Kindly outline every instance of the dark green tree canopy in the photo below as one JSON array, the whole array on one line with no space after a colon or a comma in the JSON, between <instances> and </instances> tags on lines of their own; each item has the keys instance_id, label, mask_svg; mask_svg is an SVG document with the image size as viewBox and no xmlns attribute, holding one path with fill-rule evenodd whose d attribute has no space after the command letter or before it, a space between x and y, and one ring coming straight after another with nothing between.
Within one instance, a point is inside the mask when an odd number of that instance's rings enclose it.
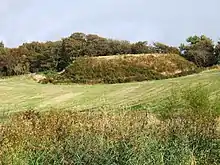
<instances>
[{"instance_id":1,"label":"dark green tree canopy","mask_svg":"<svg viewBox=\"0 0 220 165\"><path fill-rule=\"evenodd\" d=\"M153 43L153 45L149 45L147 41L139 41L132 43L128 41L124 40L118 40L106 38L99 36L95 34L85 34L80 32L76 32L67 37L57 41L39 42L24 43L17 48L6 48L3 42L0 42L0 75L13 75L22 74L30 72L39 72L51 70L52 71L61 71L71 64L75 60L80 57L108 56L109 55L134 54L161 53L181 54L183 57L201 67L205 67L210 66L217 64L220 59L220 40L215 46L211 39L203 35L201 36L192 36L186 39L187 44L181 44L179 48L171 46L158 42Z\"/></svg>"},{"instance_id":2,"label":"dark green tree canopy","mask_svg":"<svg viewBox=\"0 0 220 165\"><path fill-rule=\"evenodd\" d=\"M159 53L167 53L176 54L180 54L180 52L178 48L170 46L164 44L159 42L155 42L153 45L156 52Z\"/></svg>"},{"instance_id":3,"label":"dark green tree canopy","mask_svg":"<svg viewBox=\"0 0 220 165\"><path fill-rule=\"evenodd\" d=\"M181 44L180 49L182 53L182 56L189 60L190 61L194 62L197 65L202 67L206 67L211 66L217 63L218 58L217 60L215 53L214 52L214 45L213 41L209 38L203 35L201 36L192 36L190 37L186 40L188 44L187 45Z\"/></svg>"}]
</instances>

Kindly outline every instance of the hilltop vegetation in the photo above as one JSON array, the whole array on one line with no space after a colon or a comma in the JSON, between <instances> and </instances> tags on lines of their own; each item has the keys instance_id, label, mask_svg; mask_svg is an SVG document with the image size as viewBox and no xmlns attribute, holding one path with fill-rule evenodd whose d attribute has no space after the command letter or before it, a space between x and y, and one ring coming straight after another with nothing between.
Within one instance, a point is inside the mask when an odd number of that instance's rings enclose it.
<instances>
[{"instance_id":1,"label":"hilltop vegetation","mask_svg":"<svg viewBox=\"0 0 220 165\"><path fill-rule=\"evenodd\" d=\"M119 40L114 40L105 38L90 34L87 35L82 33L75 33L71 35L71 36L58 41L52 42L51 41L43 43L38 42L26 43L23 44L17 48L5 48L3 43L1 46L0 51L0 74L5 76L16 75L24 74L30 72L55 71L61 71L74 61L77 57L86 57L103 56L112 55L129 54L152 53L179 53L179 50L177 48L165 45L159 43L155 43L155 46L149 46L146 41L142 41L135 43L131 43L127 41Z\"/></svg>"},{"instance_id":2,"label":"hilltop vegetation","mask_svg":"<svg viewBox=\"0 0 220 165\"><path fill-rule=\"evenodd\" d=\"M181 76L199 72L199 70L196 65L186 60L178 55L172 54L150 54L146 55L142 55L132 55L110 56L90 58L80 58L74 61L74 63L68 66L62 74L60 75L50 77L49 76L47 80L54 83L63 82L86 83L92 84L97 83L121 83L137 81L151 80L155 80L168 78ZM46 80L43 81L46 82Z\"/></svg>"},{"instance_id":3,"label":"hilltop vegetation","mask_svg":"<svg viewBox=\"0 0 220 165\"><path fill-rule=\"evenodd\" d=\"M58 41L41 43L39 42L25 43L17 48L6 48L2 42L0 45L0 76L6 76L19 75L28 73L49 72L59 72L65 69L69 70L67 74L72 74L70 70L77 71L80 68L74 68L80 60L82 62L81 58L86 57L110 56L120 56L123 54L174 54L179 55L192 62L199 67L209 67L219 63L220 44L215 45L211 39L204 36L192 36L187 39L187 45L181 44L179 48L156 42L151 45L144 41L139 41L135 43L130 43L129 41L108 39L96 35L90 34L87 35L83 33L74 33L70 36L62 39ZM121 73L114 74L116 77L109 76L110 79L120 79L112 82L124 82L138 80L140 76L140 72L146 72L152 76L143 76L142 80L153 79L154 76L157 79L162 76L154 72L151 67L146 68L147 71L143 71L143 67L135 66L130 63L125 64L127 61L124 63L124 67L118 67L117 63L121 64L118 59L117 61L109 60L106 67L112 66L114 71L116 69L120 72L125 69L125 65L128 70L132 71L131 75L127 75L127 73L122 73L125 74L125 78L121 77ZM69 75L67 76L73 78L73 82L83 82L88 80L76 80L76 77L83 77L82 72L77 76L75 72L74 75ZM94 75L96 77L95 82L104 82L108 81ZM81 59L74 64L71 63L79 58ZM95 61L91 59L88 59L83 62ZM116 64L110 64L114 61ZM126 78L127 77L136 77L134 78ZM138 73L134 73L136 69ZM88 77L84 77L90 81ZM129 68L127 65L132 65ZM87 72L92 74L92 71ZM105 69L107 75L107 68L106 70Z\"/></svg>"}]
</instances>

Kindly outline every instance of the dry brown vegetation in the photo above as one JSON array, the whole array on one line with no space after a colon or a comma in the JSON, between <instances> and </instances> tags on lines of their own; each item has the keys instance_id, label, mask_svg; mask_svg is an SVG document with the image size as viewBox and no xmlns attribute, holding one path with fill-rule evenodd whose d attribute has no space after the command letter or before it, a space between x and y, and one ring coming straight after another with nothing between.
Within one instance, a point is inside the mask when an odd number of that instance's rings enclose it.
<instances>
[{"instance_id":1,"label":"dry brown vegetation","mask_svg":"<svg viewBox=\"0 0 220 165\"><path fill-rule=\"evenodd\" d=\"M181 76L198 72L198 68L192 63L186 60L179 55L171 54L146 54L144 55L132 55L110 56L104 57L84 58L80 58L76 60L73 64L67 67L64 73L48 80L54 79L53 83L54 82L63 82L86 83L119 83L135 81L153 80L162 79L173 77Z\"/></svg>"},{"instance_id":2,"label":"dry brown vegetation","mask_svg":"<svg viewBox=\"0 0 220 165\"><path fill-rule=\"evenodd\" d=\"M153 113L142 109L129 109L120 111L108 112L104 109L100 111L91 111L81 112L63 111L37 112L29 111L11 115L10 119L3 124L0 129L0 159L2 164L101 164L127 164L131 165L136 164L167 164L186 165L195 163L199 165L215 165L220 163L219 151L220 143L220 135L218 131L218 125L216 121L219 117L219 109L218 102L209 98L209 94L204 90L199 87L193 89L187 90L178 95L170 95Z\"/></svg>"}]
</instances>

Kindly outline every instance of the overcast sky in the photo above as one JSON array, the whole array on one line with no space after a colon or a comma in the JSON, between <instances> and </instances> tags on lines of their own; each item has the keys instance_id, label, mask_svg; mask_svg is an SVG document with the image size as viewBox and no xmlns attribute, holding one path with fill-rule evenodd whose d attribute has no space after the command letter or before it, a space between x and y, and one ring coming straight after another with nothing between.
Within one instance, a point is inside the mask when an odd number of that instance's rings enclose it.
<instances>
[{"instance_id":1,"label":"overcast sky","mask_svg":"<svg viewBox=\"0 0 220 165\"><path fill-rule=\"evenodd\" d=\"M3 40L6 46L13 47L20 45L24 42L37 41L57 40L63 37L68 36L74 32L94 33L106 37L117 39L122 39L131 41L146 40L151 42L154 41L158 41L173 45L178 45L191 35L198 34L196 35L204 34L216 41L220 38L220 12L219 8L220 4L220 0L1 0L0 5L0 40Z\"/></svg>"}]
</instances>

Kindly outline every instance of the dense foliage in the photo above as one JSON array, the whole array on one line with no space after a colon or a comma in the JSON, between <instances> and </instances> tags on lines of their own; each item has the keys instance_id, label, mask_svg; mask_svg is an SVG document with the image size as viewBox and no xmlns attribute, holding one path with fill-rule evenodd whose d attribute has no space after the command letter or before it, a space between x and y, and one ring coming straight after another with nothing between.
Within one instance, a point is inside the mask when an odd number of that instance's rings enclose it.
<instances>
[{"instance_id":1,"label":"dense foliage","mask_svg":"<svg viewBox=\"0 0 220 165\"><path fill-rule=\"evenodd\" d=\"M186 60L180 56L173 54L162 54L164 55L156 54L152 55L139 55L111 56L101 57L85 58L81 58L77 59L74 63L67 67L64 72L60 75L49 77L48 81L56 83L59 82L89 83L89 84L98 83L120 83L136 81L153 80L162 79L195 73L199 70L194 64Z\"/></svg>"},{"instance_id":2,"label":"dense foliage","mask_svg":"<svg viewBox=\"0 0 220 165\"><path fill-rule=\"evenodd\" d=\"M106 56L110 55L133 54L142 54L157 53L162 54L166 53L177 54L181 55L188 60L193 62L200 67L204 67L211 66L217 64L219 60L220 48L219 43L215 46L212 40L204 36L194 36L187 39L188 45L181 44L180 49L176 47L166 45L160 42L156 42L151 45L146 41L139 41L135 43L130 43L129 41L119 40L115 40L101 37L97 35L91 34L78 33L74 33L68 37L61 39L61 40L52 42L50 41L42 43L38 42L25 43L20 46L16 48L6 48L3 42L0 43L0 76L7 76L24 74L30 72L57 71L61 71L71 64L75 60L80 57L85 57Z\"/></svg>"},{"instance_id":3,"label":"dense foliage","mask_svg":"<svg viewBox=\"0 0 220 165\"><path fill-rule=\"evenodd\" d=\"M90 34L87 35L82 33L74 33L69 37L61 39L63 40L52 42L47 42L43 43L37 42L25 43L17 48L9 49L10 48L5 48L3 42L0 43L0 75L7 76L23 74L30 72L39 72L51 70L52 71L61 71L70 64L78 57L91 56L103 56L110 55L127 54L148 53L152 53L158 51L147 45L147 42L143 42L131 43L127 41L114 40L105 38Z\"/></svg>"},{"instance_id":4,"label":"dense foliage","mask_svg":"<svg viewBox=\"0 0 220 165\"><path fill-rule=\"evenodd\" d=\"M199 37L198 36L194 36L190 37L187 39L188 45L186 45L182 44L180 47L184 57L190 61L194 62L197 65L201 67L208 67L217 64L219 54L217 54L215 53L215 49L213 41L209 38L207 38L207 37L203 35Z\"/></svg>"}]
</instances>

